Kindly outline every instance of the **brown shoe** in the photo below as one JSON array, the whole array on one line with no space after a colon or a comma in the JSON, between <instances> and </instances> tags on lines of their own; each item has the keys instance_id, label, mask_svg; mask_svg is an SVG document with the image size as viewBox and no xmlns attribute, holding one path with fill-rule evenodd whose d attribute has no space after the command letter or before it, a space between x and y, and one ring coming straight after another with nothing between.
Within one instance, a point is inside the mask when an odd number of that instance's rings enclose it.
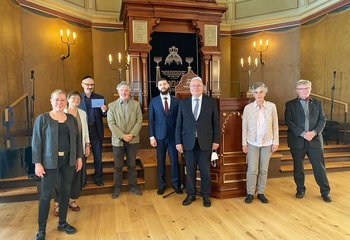
<instances>
[{"instance_id":1,"label":"brown shoe","mask_svg":"<svg viewBox=\"0 0 350 240\"><path fill-rule=\"evenodd\" d=\"M71 201L69 204L69 208L73 211L80 211L80 207L77 205L75 201Z\"/></svg>"}]
</instances>

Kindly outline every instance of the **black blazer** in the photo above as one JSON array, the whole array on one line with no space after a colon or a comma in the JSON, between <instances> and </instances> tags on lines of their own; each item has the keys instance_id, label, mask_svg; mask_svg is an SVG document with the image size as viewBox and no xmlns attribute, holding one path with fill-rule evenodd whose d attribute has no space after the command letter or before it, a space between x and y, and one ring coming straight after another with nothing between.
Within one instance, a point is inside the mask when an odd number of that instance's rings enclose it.
<instances>
[{"instance_id":1,"label":"black blazer","mask_svg":"<svg viewBox=\"0 0 350 240\"><path fill-rule=\"evenodd\" d=\"M103 121L102 117L106 117L107 115L107 110L104 114L101 109L102 108L93 108L95 116L96 126L97 124L98 133L100 140L103 140L104 138L104 132ZM85 92L81 93L81 101L79 107L79 108L87 112L85 101ZM91 99L103 99L105 98L101 95L97 94L93 92L91 96Z\"/></svg>"},{"instance_id":2,"label":"black blazer","mask_svg":"<svg viewBox=\"0 0 350 240\"><path fill-rule=\"evenodd\" d=\"M289 101L285 103L285 121L288 127L287 139L289 148L293 148L300 149L304 148L305 139L299 135L304 132L305 126L305 116L304 111L300 103L298 98ZM323 145L322 132L326 124L326 120L322 105L320 101L311 98L309 101L309 127L310 131L314 130L317 134L309 143L309 147L314 148L321 148Z\"/></svg>"},{"instance_id":3,"label":"black blazer","mask_svg":"<svg viewBox=\"0 0 350 240\"><path fill-rule=\"evenodd\" d=\"M196 122L192 110L192 96L180 101L176 125L175 138L176 144L182 144L184 150L193 150L195 143L196 137L195 133L197 132L198 143L199 143L201 150L212 150L212 143L220 143L220 124L218 111L216 103L213 99L207 96L203 95L200 113Z\"/></svg>"}]
</instances>

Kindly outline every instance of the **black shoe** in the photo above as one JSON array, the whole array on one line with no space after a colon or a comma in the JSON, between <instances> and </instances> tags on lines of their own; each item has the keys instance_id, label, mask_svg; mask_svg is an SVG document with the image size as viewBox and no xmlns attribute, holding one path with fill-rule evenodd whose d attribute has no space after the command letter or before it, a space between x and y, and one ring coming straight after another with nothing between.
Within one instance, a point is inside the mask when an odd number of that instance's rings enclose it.
<instances>
[{"instance_id":1,"label":"black shoe","mask_svg":"<svg viewBox=\"0 0 350 240\"><path fill-rule=\"evenodd\" d=\"M165 187L161 187L163 188L159 188L157 191L157 194L160 195L164 194L166 188Z\"/></svg>"},{"instance_id":2,"label":"black shoe","mask_svg":"<svg viewBox=\"0 0 350 240\"><path fill-rule=\"evenodd\" d=\"M245 199L245 203L249 204L252 203L254 196L251 194L247 194L246 198Z\"/></svg>"},{"instance_id":3,"label":"black shoe","mask_svg":"<svg viewBox=\"0 0 350 240\"><path fill-rule=\"evenodd\" d=\"M115 199L119 197L120 193L120 189L119 188L115 188L112 193L112 199Z\"/></svg>"},{"instance_id":4,"label":"black shoe","mask_svg":"<svg viewBox=\"0 0 350 240\"><path fill-rule=\"evenodd\" d=\"M210 207L211 205L211 201L209 197L208 196L204 196L203 199L203 206L206 207Z\"/></svg>"},{"instance_id":5,"label":"black shoe","mask_svg":"<svg viewBox=\"0 0 350 240\"><path fill-rule=\"evenodd\" d=\"M142 194L142 192L136 187L131 189L130 188L129 192L135 195L141 196Z\"/></svg>"},{"instance_id":6,"label":"black shoe","mask_svg":"<svg viewBox=\"0 0 350 240\"><path fill-rule=\"evenodd\" d=\"M38 230L36 234L36 240L45 240L45 235L46 235L45 231L41 230Z\"/></svg>"},{"instance_id":7,"label":"black shoe","mask_svg":"<svg viewBox=\"0 0 350 240\"><path fill-rule=\"evenodd\" d=\"M184 207L185 206L189 205L194 201L196 200L196 196L194 195L187 195L187 196L183 202Z\"/></svg>"},{"instance_id":8,"label":"black shoe","mask_svg":"<svg viewBox=\"0 0 350 240\"><path fill-rule=\"evenodd\" d=\"M304 197L305 193L304 191L297 191L295 195L295 197L300 199Z\"/></svg>"},{"instance_id":9,"label":"black shoe","mask_svg":"<svg viewBox=\"0 0 350 240\"><path fill-rule=\"evenodd\" d=\"M95 181L95 184L98 186L104 186L104 184L102 180L97 180L99 181Z\"/></svg>"},{"instance_id":10,"label":"black shoe","mask_svg":"<svg viewBox=\"0 0 350 240\"><path fill-rule=\"evenodd\" d=\"M177 195L178 194L183 194L183 190L180 188L173 188Z\"/></svg>"},{"instance_id":11,"label":"black shoe","mask_svg":"<svg viewBox=\"0 0 350 240\"><path fill-rule=\"evenodd\" d=\"M323 200L326 202L331 202L332 200L330 195L328 194L324 194L326 195L322 195Z\"/></svg>"},{"instance_id":12,"label":"black shoe","mask_svg":"<svg viewBox=\"0 0 350 240\"><path fill-rule=\"evenodd\" d=\"M262 203L268 203L268 199L266 198L264 194L258 194L257 197Z\"/></svg>"},{"instance_id":13,"label":"black shoe","mask_svg":"<svg viewBox=\"0 0 350 240\"><path fill-rule=\"evenodd\" d=\"M57 229L59 231L63 231L67 233L68 234L72 234L76 233L77 229L76 231L76 228L70 225L66 222L62 224L58 224Z\"/></svg>"}]
</instances>

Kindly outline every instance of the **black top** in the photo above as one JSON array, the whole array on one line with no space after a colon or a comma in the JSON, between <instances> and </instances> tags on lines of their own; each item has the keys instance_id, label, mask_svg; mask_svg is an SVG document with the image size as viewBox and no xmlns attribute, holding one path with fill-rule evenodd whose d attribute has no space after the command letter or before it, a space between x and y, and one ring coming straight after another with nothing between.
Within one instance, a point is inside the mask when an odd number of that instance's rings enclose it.
<instances>
[{"instance_id":1,"label":"black top","mask_svg":"<svg viewBox=\"0 0 350 240\"><path fill-rule=\"evenodd\" d=\"M58 150L59 152L63 152L67 153L69 152L70 144L70 140L69 129L66 123L58 123Z\"/></svg>"}]
</instances>

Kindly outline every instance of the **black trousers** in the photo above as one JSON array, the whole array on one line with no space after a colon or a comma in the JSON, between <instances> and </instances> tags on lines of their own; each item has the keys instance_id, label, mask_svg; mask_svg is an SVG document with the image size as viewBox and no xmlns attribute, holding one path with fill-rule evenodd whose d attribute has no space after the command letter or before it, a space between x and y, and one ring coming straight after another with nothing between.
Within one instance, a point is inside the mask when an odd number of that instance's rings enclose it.
<instances>
[{"instance_id":1,"label":"black trousers","mask_svg":"<svg viewBox=\"0 0 350 240\"><path fill-rule=\"evenodd\" d=\"M187 195L196 195L196 176L197 164L199 167L201 182L201 188L200 192L203 197L209 197L211 193L211 185L210 168L210 164L211 150L201 150L197 140L193 149L194 150L185 150L184 153L187 174L186 181L186 191Z\"/></svg>"},{"instance_id":2,"label":"black trousers","mask_svg":"<svg viewBox=\"0 0 350 240\"><path fill-rule=\"evenodd\" d=\"M126 160L128 171L128 181L129 189L132 189L137 187L137 181L136 160L136 156L139 144L138 143L134 144L129 144L131 143L124 142L124 146L113 146L114 162L114 188L119 189L120 189L122 185L123 175L122 169L124 164L124 155L126 155Z\"/></svg>"},{"instance_id":3,"label":"black trousers","mask_svg":"<svg viewBox=\"0 0 350 240\"><path fill-rule=\"evenodd\" d=\"M317 183L320 188L321 195L329 194L330 188L326 173L324 156L324 152L322 148L309 148L307 143L305 143L305 147L302 149L295 149L291 148L290 150L293 158L294 176L294 180L297 186L296 191L305 191L305 187L304 183L305 181L304 166L304 159L305 155L307 155L312 166L314 174L314 177Z\"/></svg>"},{"instance_id":4,"label":"black trousers","mask_svg":"<svg viewBox=\"0 0 350 240\"><path fill-rule=\"evenodd\" d=\"M49 212L50 208L50 202L53 191L56 185L58 186L59 196L60 196L59 201L60 210L59 211L59 223L63 223L66 222L67 213L70 195L71 184L75 167L68 164L68 159L59 158L59 165L57 169L45 169L46 174L44 176L41 180L41 188L39 204L39 209L38 220L39 230L45 231Z\"/></svg>"},{"instance_id":5,"label":"black trousers","mask_svg":"<svg viewBox=\"0 0 350 240\"><path fill-rule=\"evenodd\" d=\"M88 126L90 142L92 148L92 152L94 161L94 168L95 172L94 177L94 181L97 182L102 181L103 170L102 155L102 145L103 139L100 139L98 132L97 125L93 124Z\"/></svg>"}]
</instances>

